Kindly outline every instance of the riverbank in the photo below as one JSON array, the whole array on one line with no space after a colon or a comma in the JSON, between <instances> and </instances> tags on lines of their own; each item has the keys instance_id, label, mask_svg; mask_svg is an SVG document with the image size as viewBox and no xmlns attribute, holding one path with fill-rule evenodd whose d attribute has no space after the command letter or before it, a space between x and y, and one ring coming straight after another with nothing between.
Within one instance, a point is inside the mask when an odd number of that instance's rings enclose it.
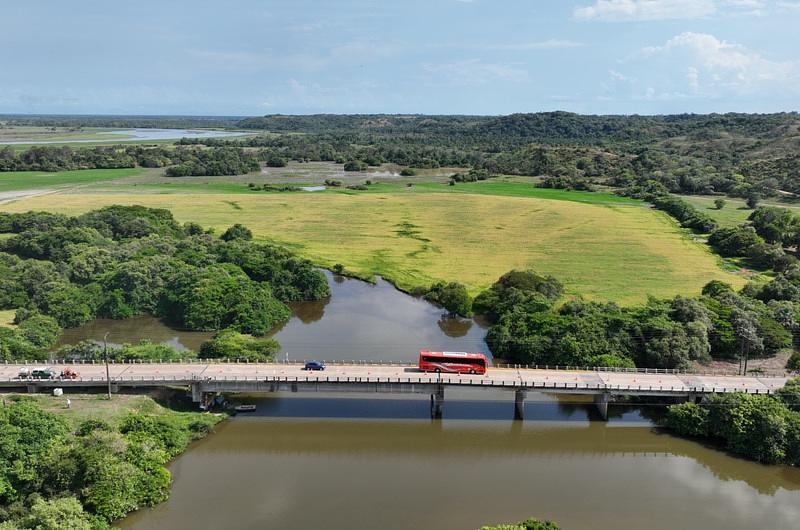
<instances>
[{"instance_id":1,"label":"riverbank","mask_svg":"<svg viewBox=\"0 0 800 530\"><path fill-rule=\"evenodd\" d=\"M42 521L57 513L63 528L108 528L110 523L142 507L155 505L169 498L172 477L167 467L171 460L186 450L190 443L207 435L225 415L188 412L185 397L171 390L151 395L115 395L110 401L102 394L50 396L4 394L0 411L0 430L3 434L3 453L0 457L0 524L17 529L42 528Z\"/></svg>"}]
</instances>

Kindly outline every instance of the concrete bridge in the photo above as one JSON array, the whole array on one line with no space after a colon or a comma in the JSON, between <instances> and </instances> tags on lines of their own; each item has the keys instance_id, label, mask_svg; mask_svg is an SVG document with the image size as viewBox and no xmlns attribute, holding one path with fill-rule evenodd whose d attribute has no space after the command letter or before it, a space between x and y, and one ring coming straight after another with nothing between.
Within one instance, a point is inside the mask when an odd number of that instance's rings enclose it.
<instances>
[{"instance_id":1,"label":"concrete bridge","mask_svg":"<svg viewBox=\"0 0 800 530\"><path fill-rule=\"evenodd\" d=\"M203 403L212 393L335 392L426 394L431 395L431 417L441 418L446 388L504 389L514 393L515 418L523 420L525 399L528 392L541 392L574 395L592 395L602 417L607 419L608 405L616 396L659 396L682 400L697 399L708 394L742 392L752 394L770 394L784 386L788 378L773 376L736 376L677 372L672 370L640 369L636 370L527 368L491 368L483 375L422 373L413 365L388 363L376 364L329 364L325 371L305 371L302 364L282 363L213 362L196 360L191 362L132 363L110 363L106 378L106 366L101 363L39 363L35 366L48 365L58 372L67 365L80 374L75 380L32 380L18 378L19 370L32 364L0 364L0 389L23 389L33 393L59 387L66 390L109 386L114 392L124 388L183 387L191 391L194 402Z\"/></svg>"}]
</instances>

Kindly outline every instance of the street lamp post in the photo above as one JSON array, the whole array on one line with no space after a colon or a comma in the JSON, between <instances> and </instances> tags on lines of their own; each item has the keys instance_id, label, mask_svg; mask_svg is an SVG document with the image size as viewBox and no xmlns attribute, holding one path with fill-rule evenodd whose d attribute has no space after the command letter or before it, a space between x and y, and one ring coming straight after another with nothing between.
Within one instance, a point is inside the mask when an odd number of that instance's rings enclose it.
<instances>
[{"instance_id":1,"label":"street lamp post","mask_svg":"<svg viewBox=\"0 0 800 530\"><path fill-rule=\"evenodd\" d=\"M103 352L106 370L107 385L107 389L108 399L111 400L112 389L111 388L111 383L109 367L108 356L107 343L107 339L109 332L104 333L103 341L104 347Z\"/></svg>"}]
</instances>

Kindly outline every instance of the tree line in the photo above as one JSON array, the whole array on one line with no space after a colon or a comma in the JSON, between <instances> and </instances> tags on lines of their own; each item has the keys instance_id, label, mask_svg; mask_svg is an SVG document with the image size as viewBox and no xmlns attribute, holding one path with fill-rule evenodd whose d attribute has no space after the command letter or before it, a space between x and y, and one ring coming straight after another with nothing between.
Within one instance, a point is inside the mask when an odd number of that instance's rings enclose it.
<instances>
[{"instance_id":1,"label":"tree line","mask_svg":"<svg viewBox=\"0 0 800 530\"><path fill-rule=\"evenodd\" d=\"M662 423L669 429L680 435L713 440L732 452L763 463L774 464L800 465L800 378L790 381L773 396L755 395L739 393L709 396L705 398L699 404L691 402L670 406Z\"/></svg>"},{"instance_id":2,"label":"tree line","mask_svg":"<svg viewBox=\"0 0 800 530\"><path fill-rule=\"evenodd\" d=\"M239 126L278 134L241 140L247 145L270 148L282 154L283 158L299 160L360 160L369 164L387 162L416 167L438 167L459 166L485 170L494 173L557 177L550 185L590 187L593 183L621 187L656 183L673 193L717 193L741 197L778 195L783 192L800 193L800 162L793 133L800 123L798 113L643 116L590 116L559 112L492 117L464 116L344 115L285 116L275 115L241 120ZM239 140L201 139L191 141L215 145Z\"/></svg>"},{"instance_id":3,"label":"tree line","mask_svg":"<svg viewBox=\"0 0 800 530\"><path fill-rule=\"evenodd\" d=\"M185 147L107 146L80 148L73 149L67 146L33 146L26 150L19 152L7 146L0 149L0 171L46 171L51 172L86 169L108 169L140 167L152 168L167 167L165 174L172 177L193 176L216 176L245 174L260 169L259 161L254 154L250 153L239 147Z\"/></svg>"},{"instance_id":4,"label":"tree line","mask_svg":"<svg viewBox=\"0 0 800 530\"><path fill-rule=\"evenodd\" d=\"M178 327L196 330L230 330L217 339L266 357L278 347L271 341L251 338L261 336L291 315L286 302L321 299L331 294L325 276L305 260L280 247L252 242L252 233L240 224L231 227L218 237L194 223L178 224L169 211L138 206L110 206L75 217L39 212L0 215L0 232L14 234L0 243L0 309L17 309L14 329L0 328L0 360L45 358L63 328L78 326L96 318L124 319L141 313L159 316ZM156 344L118 353L133 359L164 354ZM209 346L208 356L220 356L219 347ZM98 354L85 349L80 352L84 357Z\"/></svg>"},{"instance_id":5,"label":"tree line","mask_svg":"<svg viewBox=\"0 0 800 530\"><path fill-rule=\"evenodd\" d=\"M643 306L623 307L610 303L569 300L562 303L563 285L555 278L528 270L507 272L488 289L471 300L464 285L456 283L436 283L422 295L441 305L451 313L466 316L476 313L486 316L491 322L486 341L493 355L511 363L572 366L633 367L688 369L695 363L707 363L714 359L740 361L742 371L750 358L771 356L798 345L800 324L800 268L794 268L791 273L763 286L749 285L737 293L730 285L714 280L704 287L700 296L665 299L650 298ZM777 296L773 293L782 282L790 282L792 295Z\"/></svg>"}]
</instances>

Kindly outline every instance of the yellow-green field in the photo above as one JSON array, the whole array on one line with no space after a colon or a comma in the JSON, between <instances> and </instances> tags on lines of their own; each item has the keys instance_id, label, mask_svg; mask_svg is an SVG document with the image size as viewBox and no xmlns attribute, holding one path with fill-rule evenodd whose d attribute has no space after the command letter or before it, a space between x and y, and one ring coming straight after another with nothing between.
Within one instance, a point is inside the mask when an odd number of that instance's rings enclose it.
<instances>
[{"instance_id":1,"label":"yellow-green field","mask_svg":"<svg viewBox=\"0 0 800 530\"><path fill-rule=\"evenodd\" d=\"M221 231L237 221L251 228L258 239L287 244L322 267L342 263L349 272L365 277L380 275L407 289L440 280L461 281L475 294L512 268L530 268L560 278L570 295L629 304L644 301L649 294L664 298L679 294L697 294L705 283L716 278L741 287L745 278L722 270L720 261L705 245L695 242L665 214L638 205L618 204L596 204L528 197L465 193L407 192L400 191L384 193L180 194L128 193L96 193L52 194L26 198L0 206L5 211L46 210L74 214L112 204L137 204L170 209L179 221L194 221Z\"/></svg>"}]
</instances>

